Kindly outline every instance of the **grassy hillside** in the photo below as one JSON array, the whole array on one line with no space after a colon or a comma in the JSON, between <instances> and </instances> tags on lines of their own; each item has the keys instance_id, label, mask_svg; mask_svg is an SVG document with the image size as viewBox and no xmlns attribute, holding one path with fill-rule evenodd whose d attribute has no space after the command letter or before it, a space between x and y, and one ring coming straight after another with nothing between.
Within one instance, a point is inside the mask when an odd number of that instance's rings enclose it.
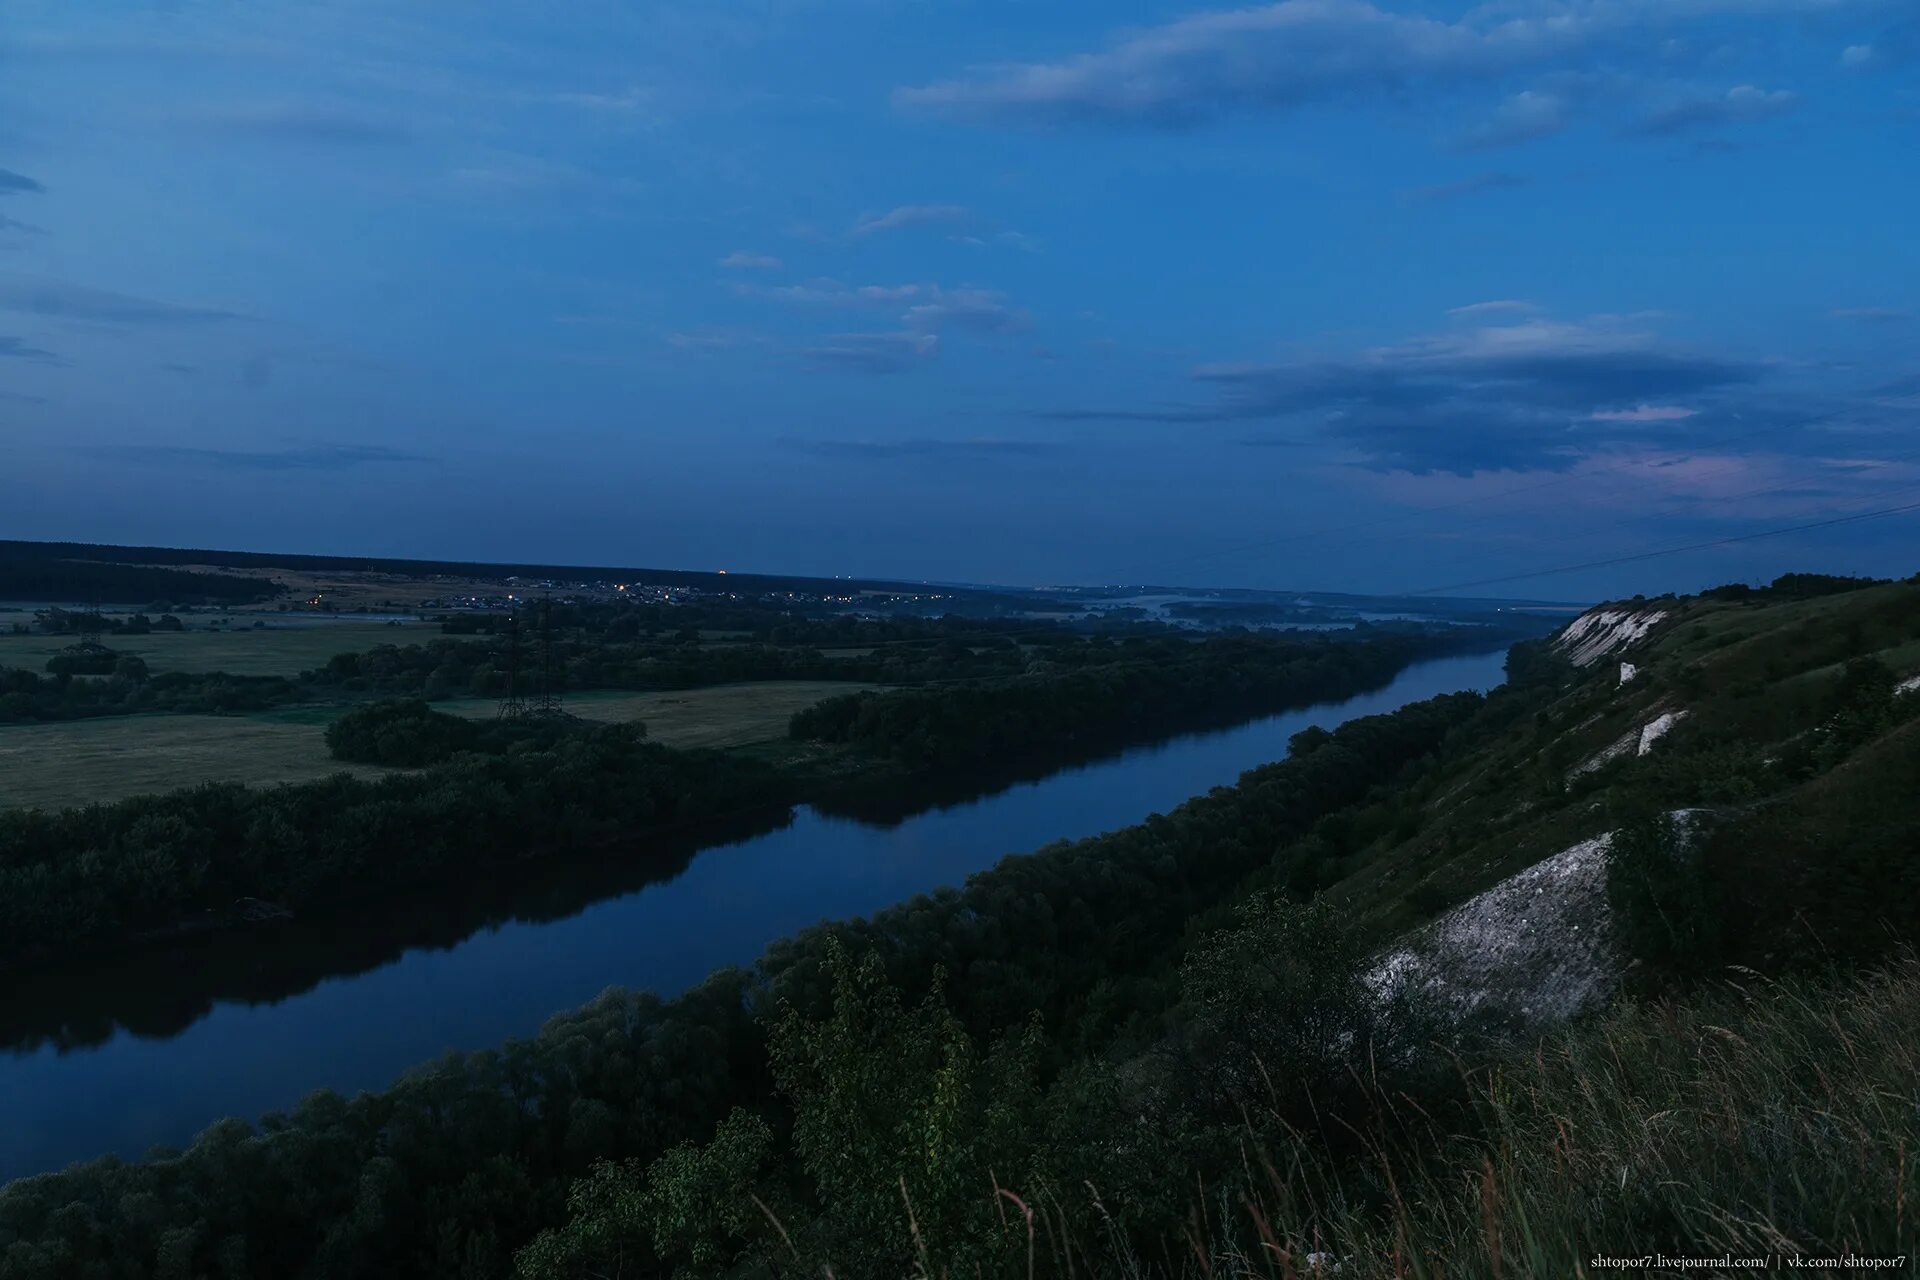
<instances>
[{"instance_id":1,"label":"grassy hillside","mask_svg":"<svg viewBox=\"0 0 1920 1280\"><path fill-rule=\"evenodd\" d=\"M713 1135L647 1164L606 1165L575 1189L571 1221L520 1254L522 1276L835 1274L1220 1276L1470 1276L1595 1274L1595 1254L1798 1255L1899 1252L1912 1237L1904 1190L1920 1172L1920 977L1905 959L1920 932L1920 693L1900 688L1920 669L1920 583L1794 582L1764 591L1621 603L1566 643L1516 649L1513 681L1420 763L1293 837L1189 923L1179 954L1141 964L1128 985L1097 987L1061 1022L968 1036L947 1012L969 1002L910 980L896 993L889 943L853 932L871 959L841 958L827 1010L773 1022L767 1051L782 1106L760 1116L737 1110Z\"/></svg>"},{"instance_id":2,"label":"grassy hillside","mask_svg":"<svg viewBox=\"0 0 1920 1280\"><path fill-rule=\"evenodd\" d=\"M1897 848L1911 849L1920 803L1902 791L1901 779L1913 779L1920 698L1894 690L1920 671L1920 582L1871 585L1809 600L1758 594L1743 599L1671 598L1622 607L1662 616L1639 643L1574 668L1551 646L1541 646L1529 712L1491 739L1446 761L1378 812L1352 818L1362 837L1333 847L1332 895L1360 913L1382 937L1411 928L1562 849L1615 828L1627 814L1647 809L1690 810L1713 878L1757 912L1756 888L1806 882L1809 859L1834 872L1860 858L1866 880L1908 874L1885 860ZM1868 920L1843 904L1819 904L1829 943ZM1640 754L1640 733L1665 715L1671 726ZM1761 958L1772 950L1737 944L1736 957ZM1391 814L1389 830L1366 839ZM1621 662L1636 669L1622 684Z\"/></svg>"}]
</instances>

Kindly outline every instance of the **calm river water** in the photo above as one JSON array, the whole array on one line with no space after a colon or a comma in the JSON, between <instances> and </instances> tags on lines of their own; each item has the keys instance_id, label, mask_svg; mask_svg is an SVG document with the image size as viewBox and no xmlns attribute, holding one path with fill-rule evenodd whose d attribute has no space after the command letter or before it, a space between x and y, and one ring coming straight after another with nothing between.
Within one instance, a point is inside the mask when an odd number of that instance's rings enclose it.
<instances>
[{"instance_id":1,"label":"calm river water","mask_svg":"<svg viewBox=\"0 0 1920 1280\"><path fill-rule=\"evenodd\" d=\"M217 1118L281 1109L322 1086L349 1093L383 1086L412 1064L534 1033L552 1013L582 1004L611 984L678 993L720 966L751 964L771 941L820 921L863 915L989 867L1003 855L1133 824L1285 754L1290 735L1311 724L1327 727L1445 692L1490 688L1502 679L1502 652L1418 662L1378 691L1213 732L1183 736L880 826L804 808L746 838L686 851L684 869L653 882L609 862L524 869L427 902L389 904L364 915L237 937L209 938L58 978L29 979L0 994L0 1181L109 1152L135 1157L157 1143L182 1145Z\"/></svg>"}]
</instances>

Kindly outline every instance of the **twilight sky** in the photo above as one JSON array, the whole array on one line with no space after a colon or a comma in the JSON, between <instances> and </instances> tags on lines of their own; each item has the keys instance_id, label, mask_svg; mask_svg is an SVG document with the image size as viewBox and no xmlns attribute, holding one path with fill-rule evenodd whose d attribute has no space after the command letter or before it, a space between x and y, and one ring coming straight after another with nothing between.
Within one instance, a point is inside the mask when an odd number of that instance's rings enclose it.
<instances>
[{"instance_id":1,"label":"twilight sky","mask_svg":"<svg viewBox=\"0 0 1920 1280\"><path fill-rule=\"evenodd\" d=\"M1911 0L1295 0L1240 8L1069 0L420 0L9 1L0 30L0 536L1035 583L1140 581L1391 591L1443 588L1920 504L1920 11ZM1463 591L1571 599L1813 569L1904 575L1920 568L1920 510Z\"/></svg>"}]
</instances>

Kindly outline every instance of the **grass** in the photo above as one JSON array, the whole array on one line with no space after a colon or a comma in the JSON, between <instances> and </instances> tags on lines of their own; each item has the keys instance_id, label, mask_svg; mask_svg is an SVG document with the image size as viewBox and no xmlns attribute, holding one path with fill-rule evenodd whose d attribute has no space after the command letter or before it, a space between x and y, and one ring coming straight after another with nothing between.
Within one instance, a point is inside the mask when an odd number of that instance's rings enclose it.
<instances>
[{"instance_id":1,"label":"grass","mask_svg":"<svg viewBox=\"0 0 1920 1280\"><path fill-rule=\"evenodd\" d=\"M1805 980L1735 985L1688 1002L1623 1006L1473 1078L1480 1132L1438 1134L1402 1102L1397 1136L1378 1135L1373 1145L1389 1194L1384 1213L1357 1212L1339 1178L1299 1150L1274 1163L1288 1172L1231 1209L1247 1236L1267 1235L1280 1246L1264 1264L1218 1267L1212 1275L1302 1274L1299 1259L1316 1247L1342 1262L1342 1278L1578 1276L1596 1254L1718 1256L1892 1254L1912 1249L1916 1207L1909 1202L1920 1175L1920 974L1909 959L1890 971L1831 986Z\"/></svg>"},{"instance_id":2,"label":"grass","mask_svg":"<svg viewBox=\"0 0 1920 1280\"><path fill-rule=\"evenodd\" d=\"M279 709L245 716L139 715L0 727L0 807L60 808L216 781L262 784L307 781L343 770L366 776L381 771L332 761L324 741L324 727L346 709L337 705ZM736 748L783 741L791 714L826 697L863 688L848 683L796 681L728 685L692 690L651 693L598 692L569 695L565 705L571 713L591 720L646 723L650 739L676 748ZM497 702L486 699L463 699L434 704L451 712L481 719L496 714Z\"/></svg>"},{"instance_id":3,"label":"grass","mask_svg":"<svg viewBox=\"0 0 1920 1280\"><path fill-rule=\"evenodd\" d=\"M584 718L620 723L640 720L647 725L649 739L675 748L733 748L784 739L791 715L824 699L868 687L844 682L785 681L732 684L699 689L642 693L601 692L569 694L564 704L569 712ZM497 701L468 698L436 703L436 709L481 719L496 714Z\"/></svg>"},{"instance_id":4,"label":"grass","mask_svg":"<svg viewBox=\"0 0 1920 1280\"><path fill-rule=\"evenodd\" d=\"M180 632L160 632L139 636L103 636L109 648L143 658L153 671L222 672L245 676L294 676L322 665L336 653L366 650L376 645L420 643L441 635L437 624L400 624L303 618L295 623L272 615L235 613L231 631L207 628L207 615L191 615L187 620L192 629ZM72 636L0 634L0 665L41 671L48 657L74 643ZM262 630L251 627L256 618L268 623Z\"/></svg>"},{"instance_id":5,"label":"grass","mask_svg":"<svg viewBox=\"0 0 1920 1280\"><path fill-rule=\"evenodd\" d=\"M0 807L58 808L113 800L212 781L258 784L307 781L345 770L367 777L383 771L371 767L343 765L329 757L320 726L283 718L286 713L256 717L181 715L125 716L0 728Z\"/></svg>"},{"instance_id":6,"label":"grass","mask_svg":"<svg viewBox=\"0 0 1920 1280\"><path fill-rule=\"evenodd\" d=\"M1438 1110L1376 1086L1353 1160L1330 1158L1323 1137L1253 1114L1240 1132L1238 1171L1211 1186L1177 1167L1164 1170L1155 1189L1188 1208L1184 1229L1159 1243L1107 1228L1102 1189L1091 1184L1003 1191L1010 1248L995 1277L1111 1276L1147 1280L1528 1280L1545 1277L1751 1274L1763 1268L1595 1267L1594 1258L1760 1258L1800 1257L1905 1256L1899 1265L1840 1274L1911 1274L1920 1165L1920 971L1910 957L1890 970L1841 981L1744 979L1685 1001L1621 1006L1464 1076L1466 1097ZM923 1258L915 1277L949 1280L949 1272Z\"/></svg>"}]
</instances>

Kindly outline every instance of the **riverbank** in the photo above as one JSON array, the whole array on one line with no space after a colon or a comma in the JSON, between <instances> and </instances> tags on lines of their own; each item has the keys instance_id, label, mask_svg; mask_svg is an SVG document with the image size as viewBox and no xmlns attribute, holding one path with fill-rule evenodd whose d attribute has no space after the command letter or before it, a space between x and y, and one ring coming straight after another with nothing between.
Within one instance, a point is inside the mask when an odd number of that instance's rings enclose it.
<instances>
[{"instance_id":1,"label":"riverbank","mask_svg":"<svg viewBox=\"0 0 1920 1280\"><path fill-rule=\"evenodd\" d=\"M635 859L571 860L476 875L457 899L441 895L358 914L350 930L298 921L226 944L216 936L63 976L44 1000L0 1002L0 1027L13 1051L0 1059L0 1131L9 1135L0 1176L18 1176L106 1150L134 1156L156 1142L181 1143L220 1115L258 1115L322 1086L346 1092L385 1086L408 1066L535 1032L554 1010L579 1006L612 982L636 985L667 995L689 989L717 969L751 962L775 942L824 919L857 917L967 879L1012 852L1127 827L1285 755L1294 732L1373 715L1456 688L1488 688L1501 680L1502 654L1492 653L1415 662L1379 690L1206 734L1188 735L881 826L802 807L786 824L741 840L664 857L667 880L631 875Z\"/></svg>"}]
</instances>

